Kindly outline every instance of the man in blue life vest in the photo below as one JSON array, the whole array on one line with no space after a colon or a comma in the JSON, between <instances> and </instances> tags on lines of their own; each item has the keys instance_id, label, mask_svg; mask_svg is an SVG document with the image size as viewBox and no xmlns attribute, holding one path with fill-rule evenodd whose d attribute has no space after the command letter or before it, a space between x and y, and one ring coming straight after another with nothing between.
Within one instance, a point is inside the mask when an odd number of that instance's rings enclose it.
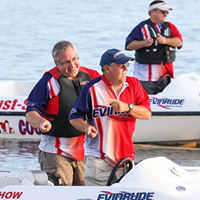
<instances>
[{"instance_id":1,"label":"man in blue life vest","mask_svg":"<svg viewBox=\"0 0 200 200\"><path fill-rule=\"evenodd\" d=\"M69 41L60 41L53 46L52 54L56 66L45 73L35 86L28 97L26 115L26 120L35 128L40 129L42 136L39 148L39 153L38 157L41 168L41 170L44 170L48 175L50 181L52 174L58 173L61 177L59 181L59 184L63 183L67 185L84 185L84 178L83 178L85 171L84 150L83 146L84 140L84 135L82 132L78 131L69 123L68 118L69 113L74 104L79 93L83 86L87 84L90 80L99 76L100 74L96 71L80 66L79 58L75 48Z\"/></svg>"},{"instance_id":2,"label":"man in blue life vest","mask_svg":"<svg viewBox=\"0 0 200 200\"><path fill-rule=\"evenodd\" d=\"M164 1L153 1L149 6L149 11L150 19L144 21L138 24L131 32L126 38L125 49L128 50L135 50L134 76L139 79L142 85L148 94L155 94L162 91L167 85L170 81L170 78L174 78L173 65L174 60L175 62L175 48L181 49L183 42L182 37L175 25L169 22L165 22L166 17L169 13L168 10L172 10L172 8L169 8Z\"/></svg>"}]
</instances>

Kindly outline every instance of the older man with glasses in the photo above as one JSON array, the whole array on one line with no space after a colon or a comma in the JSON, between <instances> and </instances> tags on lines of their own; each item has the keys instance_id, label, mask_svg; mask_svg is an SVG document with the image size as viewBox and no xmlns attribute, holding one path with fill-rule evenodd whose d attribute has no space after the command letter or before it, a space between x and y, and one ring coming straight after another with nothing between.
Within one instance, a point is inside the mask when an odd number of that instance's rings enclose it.
<instances>
[{"instance_id":1,"label":"older man with glasses","mask_svg":"<svg viewBox=\"0 0 200 200\"><path fill-rule=\"evenodd\" d=\"M182 37L175 25L169 22L165 22L166 18L168 14L168 10L172 10L172 8L169 8L164 1L153 1L149 6L149 11L150 19L144 21L137 25L126 38L125 49L128 50L135 50L135 57L136 61L134 63L134 76L139 79L142 85L148 94L156 94L164 89L170 81L170 78L174 78L173 65L174 60L175 62L175 52L176 46L179 50L182 46L183 42Z\"/></svg>"},{"instance_id":2,"label":"older man with glasses","mask_svg":"<svg viewBox=\"0 0 200 200\"><path fill-rule=\"evenodd\" d=\"M136 78L127 76L129 60L130 61L134 59L127 56L121 51L117 49L109 49L101 57L100 65L104 75L93 80L84 87L79 96L70 114L69 119L73 126L82 132L85 132L85 142L86 170L84 178L86 185L97 186L101 186L106 185L110 174L116 164L123 158L128 157L133 161L135 158L134 148L132 138L135 128L136 119L149 119L151 115L150 103L148 95L142 87L140 83ZM122 167L113 178L116 180L122 175Z\"/></svg>"},{"instance_id":3,"label":"older man with glasses","mask_svg":"<svg viewBox=\"0 0 200 200\"><path fill-rule=\"evenodd\" d=\"M41 168L43 170L48 174L49 180L53 181L51 176L57 173L61 176L59 184L63 183L67 185L84 185L84 178L83 178L85 170L84 151L83 142L84 144L84 136L83 132L78 131L69 123L68 118L69 113L79 93L84 85L94 78L100 76L99 72L83 67L81 67L78 55L74 45L67 41L60 41L53 46L52 55L56 66L45 73L33 89L28 97L26 115L26 120L34 127L40 129L42 136L39 148L39 153L38 157Z\"/></svg>"}]
</instances>

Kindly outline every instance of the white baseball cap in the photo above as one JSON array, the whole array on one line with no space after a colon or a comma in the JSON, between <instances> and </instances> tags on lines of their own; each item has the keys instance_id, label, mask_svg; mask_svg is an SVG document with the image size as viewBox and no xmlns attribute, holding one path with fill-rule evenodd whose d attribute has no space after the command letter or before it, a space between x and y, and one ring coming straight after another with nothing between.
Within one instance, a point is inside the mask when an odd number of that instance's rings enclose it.
<instances>
[{"instance_id":1,"label":"white baseball cap","mask_svg":"<svg viewBox=\"0 0 200 200\"><path fill-rule=\"evenodd\" d=\"M150 6L149 7L149 11L157 8L164 11L173 10L173 9L168 7L165 2L161 2L161 3L154 4Z\"/></svg>"}]
</instances>

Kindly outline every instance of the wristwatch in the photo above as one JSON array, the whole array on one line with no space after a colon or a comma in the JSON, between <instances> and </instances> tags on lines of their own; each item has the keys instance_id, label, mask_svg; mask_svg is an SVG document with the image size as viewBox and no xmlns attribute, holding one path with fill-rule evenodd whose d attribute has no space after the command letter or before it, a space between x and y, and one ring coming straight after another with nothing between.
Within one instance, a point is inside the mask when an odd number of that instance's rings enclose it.
<instances>
[{"instance_id":1,"label":"wristwatch","mask_svg":"<svg viewBox=\"0 0 200 200\"><path fill-rule=\"evenodd\" d=\"M130 113L133 108L133 105L132 104L128 104L129 110L128 109L127 113Z\"/></svg>"}]
</instances>

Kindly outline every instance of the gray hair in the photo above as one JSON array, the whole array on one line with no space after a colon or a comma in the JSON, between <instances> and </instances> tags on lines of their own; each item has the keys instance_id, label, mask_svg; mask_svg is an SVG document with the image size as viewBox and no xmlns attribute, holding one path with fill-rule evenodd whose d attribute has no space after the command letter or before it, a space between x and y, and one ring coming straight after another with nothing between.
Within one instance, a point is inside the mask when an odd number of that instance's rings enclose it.
<instances>
[{"instance_id":1,"label":"gray hair","mask_svg":"<svg viewBox=\"0 0 200 200\"><path fill-rule=\"evenodd\" d=\"M75 51L76 53L76 50L73 44L68 41L63 41L65 40L61 41L60 41L55 44L52 50L52 55L54 59L54 61L59 61L58 59L58 55L63 53L70 47L72 47Z\"/></svg>"},{"instance_id":2,"label":"gray hair","mask_svg":"<svg viewBox=\"0 0 200 200\"><path fill-rule=\"evenodd\" d=\"M101 71L104 73L105 72L105 68L103 67L101 67Z\"/></svg>"}]
</instances>

